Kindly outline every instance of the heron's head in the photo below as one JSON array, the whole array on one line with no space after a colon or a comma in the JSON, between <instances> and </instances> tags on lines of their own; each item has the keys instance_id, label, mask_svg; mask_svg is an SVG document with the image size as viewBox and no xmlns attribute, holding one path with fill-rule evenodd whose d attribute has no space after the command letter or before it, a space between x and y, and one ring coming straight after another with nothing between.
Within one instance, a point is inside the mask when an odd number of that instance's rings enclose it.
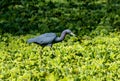
<instances>
[{"instance_id":1,"label":"heron's head","mask_svg":"<svg viewBox=\"0 0 120 81\"><path fill-rule=\"evenodd\" d=\"M75 35L71 30L67 29L66 28L65 32L71 35L75 36Z\"/></svg>"}]
</instances>

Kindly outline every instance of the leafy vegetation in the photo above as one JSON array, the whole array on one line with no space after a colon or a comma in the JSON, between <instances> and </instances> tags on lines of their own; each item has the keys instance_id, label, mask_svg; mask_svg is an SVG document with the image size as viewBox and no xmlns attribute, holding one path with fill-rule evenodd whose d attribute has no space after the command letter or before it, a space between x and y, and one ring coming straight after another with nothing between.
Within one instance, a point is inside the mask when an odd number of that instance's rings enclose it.
<instances>
[{"instance_id":1,"label":"leafy vegetation","mask_svg":"<svg viewBox=\"0 0 120 81\"><path fill-rule=\"evenodd\" d=\"M59 32L63 30L68 28L74 30L76 34L80 35L78 36L86 35L84 34L88 35L93 31L100 26L107 26L109 30L107 30L108 32L111 31L117 30L118 32L120 25L120 9L119 11L120 5L120 1L118 0L75 0L34 0L30 1L26 0L20 0L18 1L14 0L8 1L10 0L1 0L0 3L1 7L0 5L0 31L1 33L5 33L7 32L15 35L31 33L41 32L41 33L54 31L55 32Z\"/></svg>"},{"instance_id":2,"label":"leafy vegetation","mask_svg":"<svg viewBox=\"0 0 120 81\"><path fill-rule=\"evenodd\" d=\"M68 41L69 42L62 41L64 42L58 43L53 45L53 52L49 47L45 47L42 51L42 48L39 46L35 44L29 44L31 45L26 44L26 40L32 35L20 36L13 36L9 34L5 34L1 36L0 49L0 80L17 81L30 81L28 80L35 81L39 81L37 80L46 81L80 81L78 80L87 81L103 81L101 80L110 81L118 81L120 77L119 78L120 72L120 45L120 33L110 33L109 35L103 36L105 35L100 35L93 38L87 37L89 36L84 36L82 40L80 41L76 38L75 37L71 37Z\"/></svg>"},{"instance_id":3,"label":"leafy vegetation","mask_svg":"<svg viewBox=\"0 0 120 81\"><path fill-rule=\"evenodd\" d=\"M120 26L120 0L30 0L32 1L24 0L10 0L12 1L6 0L1 0L0 3L0 81L119 81L120 77L120 32L119 34ZM43 50L42 47L35 44L27 44L26 41L27 39L46 32L55 32L59 35L61 31L68 28L71 29L78 37L73 37L67 36L64 41L56 44L54 44L53 48L45 47Z\"/></svg>"}]
</instances>

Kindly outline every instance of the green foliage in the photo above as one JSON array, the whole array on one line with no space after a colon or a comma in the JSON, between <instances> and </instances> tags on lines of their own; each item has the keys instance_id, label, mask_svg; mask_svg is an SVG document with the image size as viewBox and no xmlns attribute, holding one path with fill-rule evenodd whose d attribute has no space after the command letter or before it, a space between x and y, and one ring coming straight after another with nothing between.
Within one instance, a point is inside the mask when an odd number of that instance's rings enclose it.
<instances>
[{"instance_id":1,"label":"green foliage","mask_svg":"<svg viewBox=\"0 0 120 81\"><path fill-rule=\"evenodd\" d=\"M14 34L19 34L34 33L39 32L43 33L44 32L55 31L57 32L67 28L74 30L76 34L80 35L81 36L86 34L87 35L88 35L97 28L102 25L102 26L106 26L110 27L110 30L119 30L120 24L120 1L118 0L84 0L86 1L82 0L34 0L30 1L26 0L20 0L18 1L14 0L8 1L10 0L4 0L0 1L0 10L1 8L0 15L0 32L2 33L6 33L6 32ZM109 32L109 28L107 31Z\"/></svg>"},{"instance_id":2,"label":"green foliage","mask_svg":"<svg viewBox=\"0 0 120 81\"><path fill-rule=\"evenodd\" d=\"M12 1L6 0L1 0L0 3L0 61L0 81L58 81L118 81L120 77L119 78L120 72L120 60L119 62L120 56L120 33L109 33L115 31L119 31L120 27L120 0L30 0L32 1L24 0L10 0ZM39 33L50 32L54 31L55 32L59 32L68 28L76 33L78 37L72 37L68 40L65 40L61 43L54 44L52 51L48 46L43 49L39 46L34 44L29 44L31 45L26 44L26 40L32 36L36 36L36 31L39 35ZM33 33L31 34L28 33Z\"/></svg>"},{"instance_id":3,"label":"green foliage","mask_svg":"<svg viewBox=\"0 0 120 81\"><path fill-rule=\"evenodd\" d=\"M26 43L26 40L32 36L30 35L25 35L27 36L22 35L18 36L14 36L9 34L6 34L0 35L0 80L3 81L117 81L119 80L120 70L120 33L110 33L109 35L105 35L101 34L100 35L93 38L92 38L85 36L81 40L81 42L74 37L71 37L66 43L65 41L53 45L53 52L49 47L45 47L42 51L42 48L39 46L35 44L30 44L30 45Z\"/></svg>"}]
</instances>

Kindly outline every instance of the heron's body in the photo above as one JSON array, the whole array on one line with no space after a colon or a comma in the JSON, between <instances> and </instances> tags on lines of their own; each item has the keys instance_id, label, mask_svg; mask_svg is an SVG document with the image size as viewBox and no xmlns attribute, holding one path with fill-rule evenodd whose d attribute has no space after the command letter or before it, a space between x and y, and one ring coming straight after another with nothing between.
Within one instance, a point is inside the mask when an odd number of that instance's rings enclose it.
<instances>
[{"instance_id":1,"label":"heron's body","mask_svg":"<svg viewBox=\"0 0 120 81\"><path fill-rule=\"evenodd\" d=\"M65 37L66 34L69 33L74 34L72 33L71 32L71 31L67 29L68 30L64 30L61 35L60 37L57 37L55 33L46 33L41 35L34 38L28 39L28 41L26 42L30 43L34 43L38 44L42 46L46 46L47 45L52 46L52 44L58 42L62 41Z\"/></svg>"},{"instance_id":2,"label":"heron's body","mask_svg":"<svg viewBox=\"0 0 120 81\"><path fill-rule=\"evenodd\" d=\"M42 45L42 46L51 45L54 41L56 37L56 34L54 33L47 33L43 34L34 38L29 39L28 42L29 43L34 43Z\"/></svg>"}]
</instances>

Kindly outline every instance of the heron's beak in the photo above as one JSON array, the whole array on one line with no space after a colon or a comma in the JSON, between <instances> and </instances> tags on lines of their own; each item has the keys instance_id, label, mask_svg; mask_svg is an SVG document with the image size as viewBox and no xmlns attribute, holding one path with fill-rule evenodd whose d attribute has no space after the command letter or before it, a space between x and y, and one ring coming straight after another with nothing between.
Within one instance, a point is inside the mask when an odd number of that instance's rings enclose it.
<instances>
[{"instance_id":1,"label":"heron's beak","mask_svg":"<svg viewBox=\"0 0 120 81\"><path fill-rule=\"evenodd\" d=\"M75 34L71 32L70 35L75 36Z\"/></svg>"}]
</instances>

